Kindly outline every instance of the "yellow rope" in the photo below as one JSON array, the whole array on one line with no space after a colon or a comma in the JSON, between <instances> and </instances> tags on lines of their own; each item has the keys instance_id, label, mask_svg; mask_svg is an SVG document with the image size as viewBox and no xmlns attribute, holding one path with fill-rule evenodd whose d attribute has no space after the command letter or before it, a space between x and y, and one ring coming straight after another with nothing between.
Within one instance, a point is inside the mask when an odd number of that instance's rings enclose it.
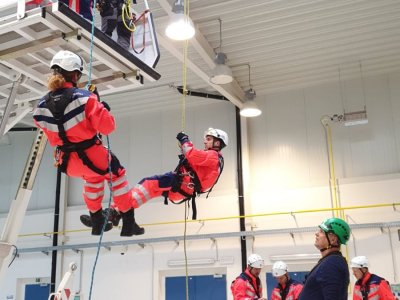
<instances>
[{"instance_id":1,"label":"yellow rope","mask_svg":"<svg viewBox=\"0 0 400 300\"><path fill-rule=\"evenodd\" d=\"M181 131L185 131L186 119L186 107L187 85L187 67L188 45L188 39L183 42L183 52L182 75L182 87L181 110ZM185 204L185 216L183 221L184 223L184 236L183 241L184 247L185 269L186 278L185 282L186 290L186 300L189 300L189 283L188 264L186 243L187 227L187 221L188 201ZM189 18L189 0L184 0L184 13L185 17Z\"/></svg>"},{"instance_id":2,"label":"yellow rope","mask_svg":"<svg viewBox=\"0 0 400 300\"><path fill-rule=\"evenodd\" d=\"M136 29L136 27L133 21L132 21L130 26L127 25L125 19L125 14L129 19L130 21L131 17L131 0L125 0L125 1L122 7L122 21L124 25L129 31L134 32Z\"/></svg>"},{"instance_id":3,"label":"yellow rope","mask_svg":"<svg viewBox=\"0 0 400 300\"><path fill-rule=\"evenodd\" d=\"M245 218L264 217L282 215L287 215L322 212L337 211L353 210L358 209L369 209L374 208L393 207L400 206L400 201L395 203L391 203L379 204L356 206L352 206L337 208L329 208L313 209L305 210L289 211L272 212L268 213L252 214L240 216L241 215L223 217L213 218L209 218L193 220L186 220L186 211L185 214L185 220L181 220L155 223L141 224L141 226L152 226L169 225L186 223L191 222L197 222L220 221L225 220ZM75 230L67 230L59 232L45 232L39 233L23 234L17 236L19 237L42 236L56 234L61 234L79 232L88 231L92 229L77 229Z\"/></svg>"},{"instance_id":4,"label":"yellow rope","mask_svg":"<svg viewBox=\"0 0 400 300\"><path fill-rule=\"evenodd\" d=\"M188 45L188 40L183 41L183 53L182 76L182 83L183 89L181 105L181 128L183 132L185 130L186 120L186 106L187 84L187 67ZM185 272L186 300L189 300L189 278L188 265L186 237L187 235L187 215L188 207L189 203L187 201L185 204L184 232L184 236L183 240L184 244ZM189 18L189 0L184 0L184 15Z\"/></svg>"}]
</instances>

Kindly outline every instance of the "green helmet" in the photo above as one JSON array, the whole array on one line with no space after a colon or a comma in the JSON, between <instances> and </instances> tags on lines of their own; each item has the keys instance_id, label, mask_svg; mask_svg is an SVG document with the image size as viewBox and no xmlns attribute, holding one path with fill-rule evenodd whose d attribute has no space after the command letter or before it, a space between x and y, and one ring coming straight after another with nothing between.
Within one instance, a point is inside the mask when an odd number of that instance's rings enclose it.
<instances>
[{"instance_id":1,"label":"green helmet","mask_svg":"<svg viewBox=\"0 0 400 300\"><path fill-rule=\"evenodd\" d=\"M350 230L351 232L349 225L343 220L339 218L327 218L319 227L326 233L334 233L338 238L341 244L346 244L349 239L350 235Z\"/></svg>"}]
</instances>

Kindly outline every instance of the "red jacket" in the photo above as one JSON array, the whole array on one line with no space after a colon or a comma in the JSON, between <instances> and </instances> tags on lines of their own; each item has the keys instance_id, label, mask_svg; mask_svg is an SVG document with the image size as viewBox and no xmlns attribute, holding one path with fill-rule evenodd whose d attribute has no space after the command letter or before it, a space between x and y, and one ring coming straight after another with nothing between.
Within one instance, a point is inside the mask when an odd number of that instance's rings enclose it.
<instances>
[{"instance_id":1,"label":"red jacket","mask_svg":"<svg viewBox=\"0 0 400 300\"><path fill-rule=\"evenodd\" d=\"M86 90L76 88L72 96L72 100L67 106L65 110L65 117L63 121L67 137L69 141L74 143L83 141L91 138L99 132L104 135L108 135L115 130L115 122L114 118L97 99L96 95ZM44 98L42 98L33 114L35 124L43 130L52 146L62 145L63 143L58 134L58 130L55 119L50 111L47 107ZM72 83L66 82L62 88L73 88ZM62 93L64 89L60 89L54 93Z\"/></svg>"},{"instance_id":2,"label":"red jacket","mask_svg":"<svg viewBox=\"0 0 400 300\"><path fill-rule=\"evenodd\" d=\"M98 133L105 135L110 134L115 128L115 122L114 118L104 106L97 100L97 96L86 90L80 89L74 89L71 100L66 107L64 112L63 123L67 138L71 143L76 143L93 138ZM44 96L39 103L33 114L34 121L37 126L43 130L52 146L63 145L63 142L59 136L57 123L54 117L48 108ZM108 165L108 159L107 150L102 144L96 144L86 150L85 151L90 160L100 169L107 169ZM69 160L67 174L73 176L81 177L82 175L89 176L99 176L84 165L76 152L72 152ZM74 87L68 82L64 84L63 88L54 92L55 95L60 94L66 91L65 89ZM62 155L56 158L61 163Z\"/></svg>"},{"instance_id":3,"label":"red jacket","mask_svg":"<svg viewBox=\"0 0 400 300\"><path fill-rule=\"evenodd\" d=\"M253 300L257 299L262 298L262 288L260 280L251 274L249 269L247 268L244 273L251 281L247 280L245 276L242 275L243 273L232 282L231 287L232 294L234 300ZM258 297L256 292L258 289ZM257 283L258 280L258 285Z\"/></svg>"},{"instance_id":4,"label":"red jacket","mask_svg":"<svg viewBox=\"0 0 400 300\"><path fill-rule=\"evenodd\" d=\"M355 284L353 294L353 300L363 300L363 292L369 294L367 299L376 300L396 300L387 281L384 279L374 274L366 272L362 279L358 280Z\"/></svg>"},{"instance_id":5,"label":"red jacket","mask_svg":"<svg viewBox=\"0 0 400 300\"><path fill-rule=\"evenodd\" d=\"M297 300L301 291L303 287L304 286L300 283L294 280L290 279L284 287L283 287L279 285L273 289L271 296L271 300ZM281 292L285 292L287 287L287 292L286 296L282 299Z\"/></svg>"},{"instance_id":6,"label":"red jacket","mask_svg":"<svg viewBox=\"0 0 400 300\"><path fill-rule=\"evenodd\" d=\"M214 150L204 150L196 149L190 140L182 145L182 151L188 162L190 166L197 175L201 185L201 191L204 192L209 190L215 183L220 173L219 157L221 153ZM190 176L183 176L183 182L181 186L182 190L189 194L193 194L193 189L189 189L187 185L190 181ZM172 200L182 200L182 195L177 192L169 192L169 198Z\"/></svg>"}]
</instances>

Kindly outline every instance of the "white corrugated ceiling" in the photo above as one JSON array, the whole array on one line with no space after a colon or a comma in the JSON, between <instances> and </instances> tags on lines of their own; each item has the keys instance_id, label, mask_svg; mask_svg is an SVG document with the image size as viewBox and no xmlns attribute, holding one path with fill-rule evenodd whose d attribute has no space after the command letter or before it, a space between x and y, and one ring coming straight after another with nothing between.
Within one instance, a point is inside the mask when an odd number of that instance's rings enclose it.
<instances>
[{"instance_id":1,"label":"white corrugated ceiling","mask_svg":"<svg viewBox=\"0 0 400 300\"><path fill-rule=\"evenodd\" d=\"M290 89L300 88L328 82L394 72L400 70L400 1L390 0L369 0L355 1L351 0L323 1L303 0L287 1L251 0L247 1L235 0L190 0L190 14L198 30L195 39L190 44L188 59L206 73L211 74L210 60L204 59L204 52L214 57L210 50L218 47L220 43L219 25L218 18L222 19L222 49L228 57L228 65L233 66L233 74L242 91L249 88L248 63L251 67L251 83L258 97L268 94ZM182 64L161 44L161 59L156 69L163 76L157 83L145 84L145 90L130 93L136 100L132 102L114 99L115 105L127 112L145 108L146 104L153 108L153 102L157 102L161 105L175 105L179 95L172 89L168 88L168 84L182 85ZM164 37L164 29L168 20L166 3L172 5L173 1L159 0L148 2L155 17L158 34ZM189 69L188 84L189 89L202 90L213 92L213 87L205 80ZM196 51L199 44L203 46L202 36L208 44L203 53ZM172 42L174 46L181 51L181 43ZM142 105L136 108L134 102L142 99ZM156 93L152 92L151 85L157 85Z\"/></svg>"},{"instance_id":2,"label":"white corrugated ceiling","mask_svg":"<svg viewBox=\"0 0 400 300\"><path fill-rule=\"evenodd\" d=\"M378 74L400 71L400 0L341 0L329 1L295 0L278 1L266 0L190 0L190 15L197 27L196 37L189 44L187 88L231 96L232 103L240 105L244 90L249 89L248 63L251 67L251 83L258 97L272 93L351 78L360 78ZM164 31L173 0L149 0L149 6L155 18L161 53L161 58L155 70L161 74L161 79L155 82L145 81L144 86L126 93L107 97L115 115L122 115L149 109L161 109L179 104L180 95L172 86L182 85L182 64L179 58L182 52L182 43L169 41L164 35ZM234 84L217 87L211 85L208 80L213 64L213 50L220 46L218 17L222 20L222 49L228 57L228 65L233 66ZM137 0L138 4L133 7L138 11L143 10L143 1Z\"/></svg>"}]
</instances>

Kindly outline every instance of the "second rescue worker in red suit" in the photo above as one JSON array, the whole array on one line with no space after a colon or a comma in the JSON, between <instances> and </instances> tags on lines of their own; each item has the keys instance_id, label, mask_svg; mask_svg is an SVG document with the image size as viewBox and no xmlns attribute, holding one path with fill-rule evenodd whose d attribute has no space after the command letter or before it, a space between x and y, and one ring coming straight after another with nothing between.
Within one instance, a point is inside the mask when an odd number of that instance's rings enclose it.
<instances>
[{"instance_id":1,"label":"second rescue worker in red suit","mask_svg":"<svg viewBox=\"0 0 400 300\"><path fill-rule=\"evenodd\" d=\"M164 195L172 201L178 201L191 196L196 189L200 192L205 192L212 188L218 179L223 166L223 160L220 152L224 147L228 145L228 135L223 131L219 129L210 128L204 132L204 150L196 149L186 134L182 132L178 133L177 138L180 143L184 161L185 162L180 169L175 172L171 172L142 179L132 190L132 207L137 208L153 198ZM194 182L197 176L198 183Z\"/></svg>"},{"instance_id":2,"label":"second rescue worker in red suit","mask_svg":"<svg viewBox=\"0 0 400 300\"><path fill-rule=\"evenodd\" d=\"M54 74L48 79L48 89L51 91L42 98L34 112L33 117L36 125L43 130L51 145L56 147L56 162L61 170L70 176L84 178L84 200L90 212L90 217L93 225L92 230L92 235L100 235L105 221L102 209L105 181L112 181L113 201L121 213L123 222L121 236L130 236L144 233L144 229L137 225L134 218L134 211L132 207L132 197L126 177L125 170L114 155L109 156L108 150L103 146L101 141L98 137L98 133L107 135L115 130L115 119L109 112L110 108L107 103L98 101L98 96L86 90L76 88L82 74L85 63L79 55L69 51L59 51L52 59L50 66ZM112 224L107 222L105 230L112 229ZM108 172L109 160L112 175Z\"/></svg>"},{"instance_id":3,"label":"second rescue worker in red suit","mask_svg":"<svg viewBox=\"0 0 400 300\"><path fill-rule=\"evenodd\" d=\"M231 287L232 294L234 300L265 300L267 299L262 297L262 288L261 281L259 277L261 270L264 265L264 261L259 254L251 254L248 258L246 270L242 273L232 282Z\"/></svg>"},{"instance_id":4,"label":"second rescue worker in red suit","mask_svg":"<svg viewBox=\"0 0 400 300\"><path fill-rule=\"evenodd\" d=\"M366 256L356 256L351 261L351 266L353 273L357 280L354 287L353 296L353 300L395 300L394 296L389 285L385 279L373 274L368 271L368 260Z\"/></svg>"},{"instance_id":5,"label":"second rescue worker in red suit","mask_svg":"<svg viewBox=\"0 0 400 300\"><path fill-rule=\"evenodd\" d=\"M299 295L303 287L301 283L295 280L291 279L288 272L288 268L286 263L282 261L278 261L274 263L272 270L272 275L276 280L278 284L273 290L271 296L271 300L298 300Z\"/></svg>"}]
</instances>

